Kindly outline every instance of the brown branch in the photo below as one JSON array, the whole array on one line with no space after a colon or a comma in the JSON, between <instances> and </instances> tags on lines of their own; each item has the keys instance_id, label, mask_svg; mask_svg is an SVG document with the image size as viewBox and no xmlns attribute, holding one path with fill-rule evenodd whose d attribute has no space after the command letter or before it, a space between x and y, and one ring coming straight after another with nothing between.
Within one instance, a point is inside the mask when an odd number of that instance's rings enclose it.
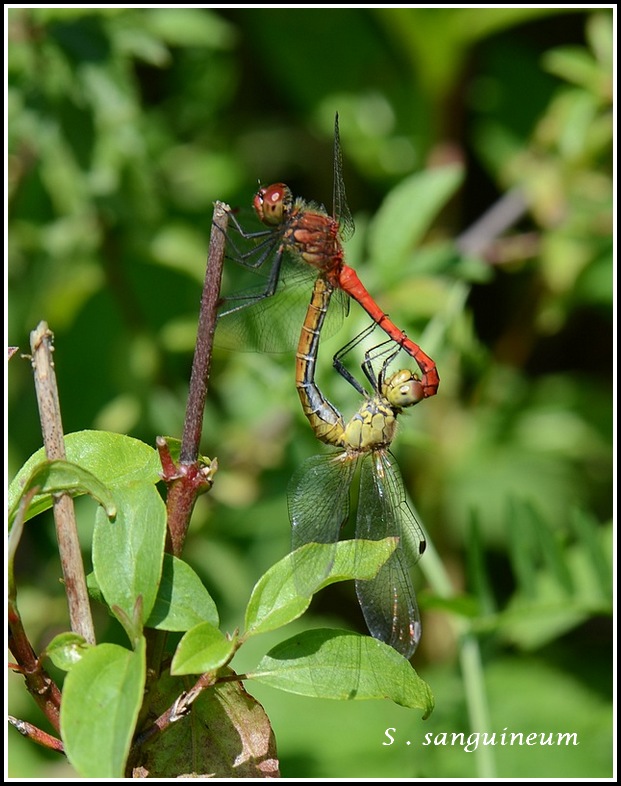
<instances>
[{"instance_id":1,"label":"brown branch","mask_svg":"<svg viewBox=\"0 0 621 786\"><path fill-rule=\"evenodd\" d=\"M64 747L61 740L47 733L30 723L13 717L9 715L8 718L9 722L19 733L43 747L59 752L64 753Z\"/></svg>"},{"instance_id":2,"label":"brown branch","mask_svg":"<svg viewBox=\"0 0 621 786\"><path fill-rule=\"evenodd\" d=\"M180 457L181 463L186 465L198 459L204 408L207 394L214 334L216 326L222 272L225 253L226 237L230 207L220 202L215 202L214 213L210 241L208 261L199 317L196 346L193 363Z\"/></svg>"},{"instance_id":3,"label":"brown branch","mask_svg":"<svg viewBox=\"0 0 621 786\"><path fill-rule=\"evenodd\" d=\"M67 596L72 630L81 635L92 645L96 642L91 614L72 498L66 493L54 497L53 509L60 556ZM53 335L46 322L41 322L30 336L34 376L44 444L47 458L51 460L66 458L57 386L52 356L53 346Z\"/></svg>"},{"instance_id":4,"label":"brown branch","mask_svg":"<svg viewBox=\"0 0 621 786\"><path fill-rule=\"evenodd\" d=\"M506 193L467 229L456 238L455 245L462 254L476 256L484 256L487 249L512 226L516 224L527 211L527 205L522 189L514 188Z\"/></svg>"},{"instance_id":5,"label":"brown branch","mask_svg":"<svg viewBox=\"0 0 621 786\"><path fill-rule=\"evenodd\" d=\"M158 441L158 449L163 457L164 479L168 485L167 507L170 547L174 556L180 556L192 512L197 496L211 487L211 478L217 465L206 466L198 460L204 409L207 394L214 334L216 325L222 270L224 261L229 207L221 202L215 202L207 267L199 316L196 347L194 357L184 424L179 466L173 468L170 456L165 455L167 448Z\"/></svg>"},{"instance_id":6,"label":"brown branch","mask_svg":"<svg viewBox=\"0 0 621 786\"><path fill-rule=\"evenodd\" d=\"M135 750L171 725L187 715L192 704L204 690L213 686L221 678L216 678L215 673L207 672L200 676L192 688L188 691L181 694L166 711L161 714L152 724L135 739L133 746Z\"/></svg>"},{"instance_id":7,"label":"brown branch","mask_svg":"<svg viewBox=\"0 0 621 786\"><path fill-rule=\"evenodd\" d=\"M29 642L23 627L22 622L15 603L10 601L8 611L9 635L9 648L19 665L18 668L12 667L24 676L27 688L37 704L48 719L56 731L60 732L60 716L61 694L59 689L40 664Z\"/></svg>"},{"instance_id":8,"label":"brown branch","mask_svg":"<svg viewBox=\"0 0 621 786\"><path fill-rule=\"evenodd\" d=\"M30 502L38 491L38 487L33 487L25 494L20 503L18 511L9 534L7 554L9 649L18 663L9 664L9 668L24 675L27 689L55 729L59 731L59 718L61 694L57 686L41 666L25 632L16 601L16 588L14 576L14 558L23 531L25 514Z\"/></svg>"}]
</instances>

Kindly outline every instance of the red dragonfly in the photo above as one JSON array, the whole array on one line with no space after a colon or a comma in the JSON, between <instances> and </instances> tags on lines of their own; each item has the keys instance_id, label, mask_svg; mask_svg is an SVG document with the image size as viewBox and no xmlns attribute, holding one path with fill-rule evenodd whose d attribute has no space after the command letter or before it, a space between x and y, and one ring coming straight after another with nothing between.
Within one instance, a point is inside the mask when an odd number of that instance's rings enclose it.
<instances>
[{"instance_id":1,"label":"red dragonfly","mask_svg":"<svg viewBox=\"0 0 621 786\"><path fill-rule=\"evenodd\" d=\"M333 216L322 207L294 197L288 186L280 182L259 189L253 200L254 211L261 222L268 228L258 232L246 232L231 213L231 222L242 238L254 240L256 244L249 252L239 254L231 240L238 261L250 268L269 266L267 283L262 291L237 295L227 299L227 307L219 316L228 318L221 323L220 344L275 352L294 345L293 337L278 335L274 313L262 302L279 292L277 300L283 299L282 290L295 295L295 288L290 286L294 278L323 277L342 299L344 294L356 300L387 335L414 358L421 372L423 398L437 394L439 379L435 362L414 342L392 322L363 285L354 269L345 264L342 241L350 238L354 231L354 223L347 203L342 173L342 160L337 113L335 118L334 155ZM285 255L303 263L291 274L281 275ZM285 299L281 309L291 309L293 302ZM308 298L309 283L302 296ZM229 341L226 335L228 321Z\"/></svg>"}]
</instances>

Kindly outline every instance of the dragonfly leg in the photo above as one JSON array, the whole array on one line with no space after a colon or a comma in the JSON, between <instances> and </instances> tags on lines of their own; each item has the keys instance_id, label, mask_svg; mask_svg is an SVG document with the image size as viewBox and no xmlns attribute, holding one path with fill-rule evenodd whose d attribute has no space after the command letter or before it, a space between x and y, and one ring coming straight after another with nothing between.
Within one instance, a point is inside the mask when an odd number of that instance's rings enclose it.
<instances>
[{"instance_id":1,"label":"dragonfly leg","mask_svg":"<svg viewBox=\"0 0 621 786\"><path fill-rule=\"evenodd\" d=\"M229 216L231 224L240 236L245 239L250 239L261 238L273 235L273 231L270 229L258 230L249 232L244 229L233 212L229 210Z\"/></svg>"},{"instance_id":2,"label":"dragonfly leg","mask_svg":"<svg viewBox=\"0 0 621 786\"><path fill-rule=\"evenodd\" d=\"M403 348L391 339L387 340L365 352L365 359L361 365L363 371L376 390L381 390L384 384L386 374L388 367L394 360L401 350ZM388 355L382 362L379 374L376 374L373 364L384 355Z\"/></svg>"},{"instance_id":3,"label":"dragonfly leg","mask_svg":"<svg viewBox=\"0 0 621 786\"><path fill-rule=\"evenodd\" d=\"M334 355L333 360L333 366L343 378L347 380L357 391L366 397L368 394L361 385L351 373L344 365L343 358L348 354L375 329L377 323L373 323L351 340ZM376 389L373 384L374 380L367 376L372 385L372 389Z\"/></svg>"},{"instance_id":4,"label":"dragonfly leg","mask_svg":"<svg viewBox=\"0 0 621 786\"><path fill-rule=\"evenodd\" d=\"M383 384L387 368L401 350L401 345L393 339L389 339L364 352L365 358L361 365L363 371L370 384L373 391L380 390ZM378 325L376 321L372 323L337 352L333 358L333 366L358 392L367 395L360 384L344 365L343 359L359 344L373 332ZM382 363L379 378L373 365L383 355L389 355Z\"/></svg>"},{"instance_id":5,"label":"dragonfly leg","mask_svg":"<svg viewBox=\"0 0 621 786\"><path fill-rule=\"evenodd\" d=\"M249 232L245 231L233 212L229 209L228 213L230 222L229 231L225 232L227 243L233 254L226 254L228 258L249 269L256 269L261 267L276 247L273 231L268 229ZM249 250L243 251L235 244L230 231L231 226L244 240L261 240ZM216 224L213 224L221 232L225 231Z\"/></svg>"},{"instance_id":6,"label":"dragonfly leg","mask_svg":"<svg viewBox=\"0 0 621 786\"><path fill-rule=\"evenodd\" d=\"M231 232L227 232L227 242L234 255L227 255L236 262L246 267L254 269L261 267L274 249L276 243L272 231L268 230L264 230L248 233L242 228L237 219L231 212L229 214L234 230L245 240L262 240L247 251L242 251L236 244L232 237Z\"/></svg>"},{"instance_id":7,"label":"dragonfly leg","mask_svg":"<svg viewBox=\"0 0 621 786\"><path fill-rule=\"evenodd\" d=\"M254 303L272 297L275 293L279 282L282 259L282 251L278 251L274 258L267 283L263 292L255 293L251 295L241 293L237 295L231 295L221 300L221 304L233 301L241 301L239 304L227 309L219 314L219 318L223 317L240 310L246 307L250 302Z\"/></svg>"}]
</instances>

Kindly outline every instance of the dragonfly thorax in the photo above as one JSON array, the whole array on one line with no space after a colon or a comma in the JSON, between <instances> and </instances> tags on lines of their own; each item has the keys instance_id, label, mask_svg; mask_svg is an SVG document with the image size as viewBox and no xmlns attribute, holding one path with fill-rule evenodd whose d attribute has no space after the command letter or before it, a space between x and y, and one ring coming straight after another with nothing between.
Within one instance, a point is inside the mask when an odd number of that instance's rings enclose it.
<instances>
[{"instance_id":1,"label":"dragonfly thorax","mask_svg":"<svg viewBox=\"0 0 621 786\"><path fill-rule=\"evenodd\" d=\"M389 446L394 438L396 427L395 410L384 398L377 396L366 401L363 405L347 424L345 428L343 442L347 448L365 452Z\"/></svg>"},{"instance_id":2,"label":"dragonfly thorax","mask_svg":"<svg viewBox=\"0 0 621 786\"><path fill-rule=\"evenodd\" d=\"M261 222L268 226L273 227L282 224L287 218L293 205L293 196L289 187L282 183L277 183L269 186L260 188L256 194L253 201L253 206L256 213Z\"/></svg>"}]
</instances>

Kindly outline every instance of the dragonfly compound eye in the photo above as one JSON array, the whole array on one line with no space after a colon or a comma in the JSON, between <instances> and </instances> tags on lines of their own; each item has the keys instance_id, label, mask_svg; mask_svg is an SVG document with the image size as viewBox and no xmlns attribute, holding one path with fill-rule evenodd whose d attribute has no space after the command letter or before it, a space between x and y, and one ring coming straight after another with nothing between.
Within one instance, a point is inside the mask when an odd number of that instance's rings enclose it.
<instances>
[{"instance_id":1,"label":"dragonfly compound eye","mask_svg":"<svg viewBox=\"0 0 621 786\"><path fill-rule=\"evenodd\" d=\"M385 383L383 393L392 406L400 408L410 407L422 400L425 396L423 386L418 378L410 370L400 370L391 376Z\"/></svg>"},{"instance_id":2,"label":"dragonfly compound eye","mask_svg":"<svg viewBox=\"0 0 621 786\"><path fill-rule=\"evenodd\" d=\"M285 184L280 183L260 188L253 200L253 206L261 222L269 226L277 226L283 223L290 209L292 201L292 195L290 189Z\"/></svg>"}]
</instances>

